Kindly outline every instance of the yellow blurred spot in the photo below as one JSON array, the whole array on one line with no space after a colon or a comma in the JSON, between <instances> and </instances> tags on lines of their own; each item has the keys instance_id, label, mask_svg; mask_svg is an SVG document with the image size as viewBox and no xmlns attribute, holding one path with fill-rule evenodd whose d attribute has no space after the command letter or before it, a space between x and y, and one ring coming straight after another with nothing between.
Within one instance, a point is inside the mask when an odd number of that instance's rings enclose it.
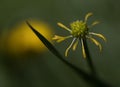
<instances>
[{"instance_id":1,"label":"yellow blurred spot","mask_svg":"<svg viewBox=\"0 0 120 87\"><path fill-rule=\"evenodd\" d=\"M28 26L25 22L25 21L17 25L8 33L7 38L5 42L5 45L6 51L10 53L11 54L22 54L31 52L36 53L45 52L47 48L42 43L38 38ZM38 31L50 41L51 41L52 34L52 30L51 30L50 26L49 26L45 23L35 20L30 20L29 23Z\"/></svg>"}]
</instances>

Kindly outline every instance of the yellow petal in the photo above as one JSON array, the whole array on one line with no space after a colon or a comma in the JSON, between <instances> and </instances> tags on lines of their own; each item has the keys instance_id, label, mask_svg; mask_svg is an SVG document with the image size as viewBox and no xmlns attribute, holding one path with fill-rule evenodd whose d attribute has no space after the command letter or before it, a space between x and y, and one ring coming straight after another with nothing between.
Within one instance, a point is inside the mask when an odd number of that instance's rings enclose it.
<instances>
[{"instance_id":1,"label":"yellow petal","mask_svg":"<svg viewBox=\"0 0 120 87\"><path fill-rule=\"evenodd\" d=\"M58 43L63 41L68 38L73 37L71 35L63 37L64 36L60 36L56 35L52 38L52 40L56 40L57 43L58 41Z\"/></svg>"},{"instance_id":2,"label":"yellow petal","mask_svg":"<svg viewBox=\"0 0 120 87\"><path fill-rule=\"evenodd\" d=\"M54 35L55 36L51 39L54 40L59 39L57 38L62 36Z\"/></svg>"},{"instance_id":3,"label":"yellow petal","mask_svg":"<svg viewBox=\"0 0 120 87\"><path fill-rule=\"evenodd\" d=\"M57 43L58 41L58 43L64 40L65 40L65 38L61 36L55 35L52 39L52 40L56 40Z\"/></svg>"},{"instance_id":4,"label":"yellow petal","mask_svg":"<svg viewBox=\"0 0 120 87\"><path fill-rule=\"evenodd\" d=\"M81 39L82 49L82 53L84 58L86 58L86 54L83 42L83 39Z\"/></svg>"},{"instance_id":5,"label":"yellow petal","mask_svg":"<svg viewBox=\"0 0 120 87\"><path fill-rule=\"evenodd\" d=\"M73 47L73 51L75 51L78 44L78 38L77 40L74 44Z\"/></svg>"},{"instance_id":6,"label":"yellow petal","mask_svg":"<svg viewBox=\"0 0 120 87\"><path fill-rule=\"evenodd\" d=\"M91 37L88 38L93 42L93 43L99 47L100 51L102 50L102 47L100 43L95 39Z\"/></svg>"},{"instance_id":7,"label":"yellow petal","mask_svg":"<svg viewBox=\"0 0 120 87\"><path fill-rule=\"evenodd\" d=\"M94 14L90 12L91 13L86 14L85 18L85 22L87 22L88 18Z\"/></svg>"},{"instance_id":8,"label":"yellow petal","mask_svg":"<svg viewBox=\"0 0 120 87\"><path fill-rule=\"evenodd\" d=\"M89 33L96 36L97 36L101 38L105 41L107 41L105 37L101 34L95 33Z\"/></svg>"},{"instance_id":9,"label":"yellow petal","mask_svg":"<svg viewBox=\"0 0 120 87\"><path fill-rule=\"evenodd\" d=\"M68 48L66 49L65 54L66 58L68 56L68 52L74 43L76 39L77 38L74 38Z\"/></svg>"},{"instance_id":10,"label":"yellow petal","mask_svg":"<svg viewBox=\"0 0 120 87\"><path fill-rule=\"evenodd\" d=\"M58 25L64 29L65 29L70 32L72 32L71 29L70 29L61 23L57 23Z\"/></svg>"},{"instance_id":11,"label":"yellow petal","mask_svg":"<svg viewBox=\"0 0 120 87\"><path fill-rule=\"evenodd\" d=\"M71 47L68 47L65 52L65 56L67 57L68 56L68 52L70 48Z\"/></svg>"},{"instance_id":12,"label":"yellow petal","mask_svg":"<svg viewBox=\"0 0 120 87\"><path fill-rule=\"evenodd\" d=\"M90 25L92 26L96 25L100 23L99 21L95 21Z\"/></svg>"}]
</instances>

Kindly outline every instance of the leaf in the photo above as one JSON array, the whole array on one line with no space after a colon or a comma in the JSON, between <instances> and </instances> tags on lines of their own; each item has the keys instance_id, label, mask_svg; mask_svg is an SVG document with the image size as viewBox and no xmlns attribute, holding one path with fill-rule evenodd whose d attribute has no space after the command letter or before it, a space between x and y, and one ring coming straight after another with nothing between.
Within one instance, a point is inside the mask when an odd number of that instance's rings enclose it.
<instances>
[{"instance_id":1,"label":"leaf","mask_svg":"<svg viewBox=\"0 0 120 87\"><path fill-rule=\"evenodd\" d=\"M30 22L26 22L27 24L30 28L31 30L32 28L32 30L36 35L42 42L54 55L62 59L63 61L62 57L63 58L62 56L55 48L45 37L33 28L29 23Z\"/></svg>"},{"instance_id":2,"label":"leaf","mask_svg":"<svg viewBox=\"0 0 120 87\"><path fill-rule=\"evenodd\" d=\"M76 71L82 74L86 74L84 71L78 68L72 64L70 63L66 60L65 61L65 57L64 59L63 57L58 51L57 49L56 51L56 49L46 38L32 27L29 23L29 22L26 21L27 25L31 28L29 29L33 29L32 30L43 43L49 50L63 62L68 65L68 66L72 68Z\"/></svg>"},{"instance_id":3,"label":"leaf","mask_svg":"<svg viewBox=\"0 0 120 87\"><path fill-rule=\"evenodd\" d=\"M62 57L62 56L50 42L41 34L37 31L30 25L28 21L26 21L27 24L30 28L36 35L43 43L52 53L60 59L60 60L71 68L80 76L85 80L88 82L92 85L99 86L100 85L102 87L109 87L108 84L107 84L103 82L98 78L94 77L91 75L90 75L83 70L77 67L71 63L66 60L64 60L66 59Z\"/></svg>"}]
</instances>

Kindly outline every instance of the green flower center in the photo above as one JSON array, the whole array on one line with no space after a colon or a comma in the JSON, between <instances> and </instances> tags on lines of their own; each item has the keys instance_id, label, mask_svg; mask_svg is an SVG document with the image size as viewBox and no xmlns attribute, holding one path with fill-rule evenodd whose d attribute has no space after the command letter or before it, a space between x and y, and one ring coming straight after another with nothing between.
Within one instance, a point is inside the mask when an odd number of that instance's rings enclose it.
<instances>
[{"instance_id":1,"label":"green flower center","mask_svg":"<svg viewBox=\"0 0 120 87\"><path fill-rule=\"evenodd\" d=\"M86 23L87 22L79 21L78 20L70 24L72 32L70 33L75 37L82 37L86 35L88 31L88 29Z\"/></svg>"}]
</instances>

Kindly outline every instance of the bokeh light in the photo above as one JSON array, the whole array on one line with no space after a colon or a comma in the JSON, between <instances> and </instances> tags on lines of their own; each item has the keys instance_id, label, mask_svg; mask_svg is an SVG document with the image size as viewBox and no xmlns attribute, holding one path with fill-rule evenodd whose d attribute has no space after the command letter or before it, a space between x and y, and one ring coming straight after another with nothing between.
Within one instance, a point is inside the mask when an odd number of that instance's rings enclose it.
<instances>
[{"instance_id":1,"label":"bokeh light","mask_svg":"<svg viewBox=\"0 0 120 87\"><path fill-rule=\"evenodd\" d=\"M12 55L22 55L28 53L42 53L46 51L46 47L43 44L33 32L28 26L25 21L21 21L23 22L20 22L10 29L9 30L2 38L2 50L3 50L8 53ZM52 29L48 24L41 21L35 20L29 20L30 24L38 31L43 35L50 41L51 41L52 33Z\"/></svg>"}]
</instances>

